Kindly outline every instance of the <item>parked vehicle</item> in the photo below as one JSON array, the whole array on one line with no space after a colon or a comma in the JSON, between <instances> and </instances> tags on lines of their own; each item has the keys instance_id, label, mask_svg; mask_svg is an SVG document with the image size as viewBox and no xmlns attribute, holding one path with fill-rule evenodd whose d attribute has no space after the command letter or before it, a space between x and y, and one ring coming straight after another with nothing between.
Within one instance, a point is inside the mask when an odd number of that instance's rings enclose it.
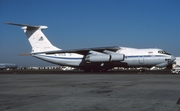
<instances>
[{"instance_id":1,"label":"parked vehicle","mask_svg":"<svg viewBox=\"0 0 180 111\"><path fill-rule=\"evenodd\" d=\"M173 67L171 71L172 74L180 74L180 57L176 57L175 64L173 64Z\"/></svg>"},{"instance_id":2,"label":"parked vehicle","mask_svg":"<svg viewBox=\"0 0 180 111\"><path fill-rule=\"evenodd\" d=\"M171 72L173 74L180 74L180 67L176 67L172 69Z\"/></svg>"}]
</instances>

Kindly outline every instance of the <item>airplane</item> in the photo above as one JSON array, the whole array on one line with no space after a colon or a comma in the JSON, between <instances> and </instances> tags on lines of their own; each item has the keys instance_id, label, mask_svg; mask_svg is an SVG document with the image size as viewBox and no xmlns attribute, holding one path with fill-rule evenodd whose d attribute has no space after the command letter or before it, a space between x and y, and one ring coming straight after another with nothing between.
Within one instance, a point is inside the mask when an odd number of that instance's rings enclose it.
<instances>
[{"instance_id":1,"label":"airplane","mask_svg":"<svg viewBox=\"0 0 180 111\"><path fill-rule=\"evenodd\" d=\"M15 64L9 63L0 63L0 70L11 69L17 69L19 67Z\"/></svg>"},{"instance_id":2,"label":"airplane","mask_svg":"<svg viewBox=\"0 0 180 111\"><path fill-rule=\"evenodd\" d=\"M148 48L142 49L123 47L117 46L101 47L89 48L75 49L67 50L63 50L51 44L51 43L47 38L42 31L43 29L47 29L49 27L45 26L36 26L23 24L19 24L7 22L6 24L18 26L21 26L29 41L32 48L30 55L37 58L51 63L56 64L63 66L68 66L78 68L85 71L86 72L92 72L107 71L115 67L147 67L149 68L154 66L159 67L165 67L172 64L172 63L175 59L175 57L161 49L155 48Z\"/></svg>"}]
</instances>

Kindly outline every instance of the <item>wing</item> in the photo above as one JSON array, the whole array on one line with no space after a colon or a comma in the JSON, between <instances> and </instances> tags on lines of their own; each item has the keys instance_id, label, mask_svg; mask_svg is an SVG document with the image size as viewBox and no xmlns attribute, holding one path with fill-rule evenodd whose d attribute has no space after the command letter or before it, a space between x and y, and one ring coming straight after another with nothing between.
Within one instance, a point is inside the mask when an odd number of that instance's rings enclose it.
<instances>
[{"instance_id":1,"label":"wing","mask_svg":"<svg viewBox=\"0 0 180 111\"><path fill-rule=\"evenodd\" d=\"M58 50L54 51L42 52L47 54L62 53L75 53L79 54L86 55L90 52L88 51L92 51L103 52L105 50L106 50L110 51L115 52L121 48L118 46L111 46L109 47L102 47L88 48L79 49L65 50ZM35 54L37 53L32 53Z\"/></svg>"}]
</instances>

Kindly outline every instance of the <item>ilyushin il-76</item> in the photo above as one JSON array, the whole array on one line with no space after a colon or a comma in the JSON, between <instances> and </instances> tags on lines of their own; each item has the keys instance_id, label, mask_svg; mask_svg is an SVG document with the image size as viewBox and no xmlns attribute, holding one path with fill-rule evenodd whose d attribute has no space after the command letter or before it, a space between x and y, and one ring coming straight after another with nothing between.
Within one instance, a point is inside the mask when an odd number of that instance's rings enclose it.
<instances>
[{"instance_id":1,"label":"ilyushin il-76","mask_svg":"<svg viewBox=\"0 0 180 111\"><path fill-rule=\"evenodd\" d=\"M103 47L89 48L75 49L65 50L55 47L57 46L52 45L50 41L47 38L42 31L43 29L47 29L49 27L45 26L35 26L23 24L9 23L5 23L12 25L21 26L28 39L30 44L32 48L30 55L37 58L45 61L63 66L66 66L75 67L85 71L85 72L89 72L94 71L92 72L107 71L115 67L155 67L165 67L171 64L175 59L175 57L161 49L155 48L148 48L142 49L123 47L117 46Z\"/></svg>"}]
</instances>

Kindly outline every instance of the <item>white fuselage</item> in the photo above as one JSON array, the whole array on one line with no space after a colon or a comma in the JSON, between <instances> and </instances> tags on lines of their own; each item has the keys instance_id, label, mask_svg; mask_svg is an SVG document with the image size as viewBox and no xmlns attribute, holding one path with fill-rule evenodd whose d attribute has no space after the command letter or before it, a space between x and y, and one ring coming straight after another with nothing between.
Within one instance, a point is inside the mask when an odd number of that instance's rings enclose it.
<instances>
[{"instance_id":1,"label":"white fuselage","mask_svg":"<svg viewBox=\"0 0 180 111\"><path fill-rule=\"evenodd\" d=\"M123 63L128 64L126 65L132 67L147 66L151 67L153 66L157 66L162 67L167 65L168 63L167 59L168 60L172 61L172 59L174 60L171 55L166 54L157 52L161 50L162 49L138 49L132 48L120 47L120 49L115 53L124 54L125 56L125 57L123 61L118 61L119 63ZM84 55L73 53L65 53L49 54L41 53L43 54L39 54L33 55L33 56L38 58L55 64L71 66L77 67L80 66L80 65L84 59ZM122 65L120 64L119 64L120 66Z\"/></svg>"}]
</instances>

